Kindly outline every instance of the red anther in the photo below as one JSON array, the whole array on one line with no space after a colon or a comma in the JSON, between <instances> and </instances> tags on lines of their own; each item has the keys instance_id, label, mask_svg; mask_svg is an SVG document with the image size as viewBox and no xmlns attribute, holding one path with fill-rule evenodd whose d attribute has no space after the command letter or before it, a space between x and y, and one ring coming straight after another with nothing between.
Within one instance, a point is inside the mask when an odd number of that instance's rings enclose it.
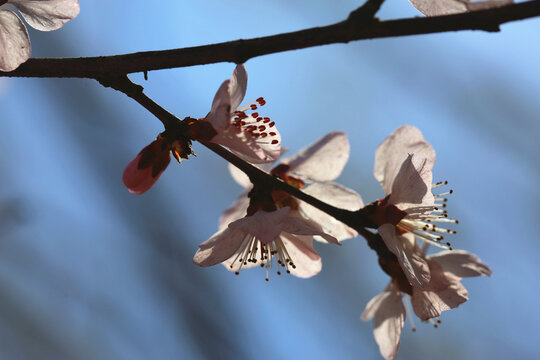
<instances>
[{"instance_id":1,"label":"red anther","mask_svg":"<svg viewBox=\"0 0 540 360\"><path fill-rule=\"evenodd\" d=\"M275 124L275 122L272 122L269 124L268 125L270 128L274 126Z\"/></svg>"},{"instance_id":2,"label":"red anther","mask_svg":"<svg viewBox=\"0 0 540 360\"><path fill-rule=\"evenodd\" d=\"M261 117L259 117L255 120L258 122L262 121L264 119Z\"/></svg>"},{"instance_id":3,"label":"red anther","mask_svg":"<svg viewBox=\"0 0 540 360\"><path fill-rule=\"evenodd\" d=\"M258 126L259 131L261 131L261 132L267 128L263 125L259 125L261 126Z\"/></svg>"},{"instance_id":4,"label":"red anther","mask_svg":"<svg viewBox=\"0 0 540 360\"><path fill-rule=\"evenodd\" d=\"M260 134L262 138L263 138L267 137L267 134L266 133L262 133Z\"/></svg>"},{"instance_id":5,"label":"red anther","mask_svg":"<svg viewBox=\"0 0 540 360\"><path fill-rule=\"evenodd\" d=\"M245 126L246 124L246 122L245 121L241 121L240 124L241 126Z\"/></svg>"},{"instance_id":6,"label":"red anther","mask_svg":"<svg viewBox=\"0 0 540 360\"><path fill-rule=\"evenodd\" d=\"M276 136L276 133L274 132L270 132L269 135L272 136Z\"/></svg>"},{"instance_id":7,"label":"red anther","mask_svg":"<svg viewBox=\"0 0 540 360\"><path fill-rule=\"evenodd\" d=\"M260 117L258 116L260 115L256 112L255 112L250 115L254 118Z\"/></svg>"},{"instance_id":8,"label":"red anther","mask_svg":"<svg viewBox=\"0 0 540 360\"><path fill-rule=\"evenodd\" d=\"M272 140L271 144L278 144L278 140Z\"/></svg>"},{"instance_id":9,"label":"red anther","mask_svg":"<svg viewBox=\"0 0 540 360\"><path fill-rule=\"evenodd\" d=\"M250 106L251 110L256 110L257 109L257 105L255 104L251 104Z\"/></svg>"},{"instance_id":10,"label":"red anther","mask_svg":"<svg viewBox=\"0 0 540 360\"><path fill-rule=\"evenodd\" d=\"M252 136L256 138L260 136L260 134L258 133L251 133Z\"/></svg>"},{"instance_id":11,"label":"red anther","mask_svg":"<svg viewBox=\"0 0 540 360\"><path fill-rule=\"evenodd\" d=\"M263 97L260 97L255 100L259 103L262 102L264 102L265 101Z\"/></svg>"}]
</instances>

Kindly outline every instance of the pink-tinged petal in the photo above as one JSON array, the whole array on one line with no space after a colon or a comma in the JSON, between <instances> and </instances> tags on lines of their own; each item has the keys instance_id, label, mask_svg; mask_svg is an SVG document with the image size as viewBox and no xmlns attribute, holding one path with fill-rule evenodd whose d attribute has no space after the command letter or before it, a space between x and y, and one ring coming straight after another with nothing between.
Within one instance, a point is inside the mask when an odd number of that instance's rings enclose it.
<instances>
[{"instance_id":1,"label":"pink-tinged petal","mask_svg":"<svg viewBox=\"0 0 540 360\"><path fill-rule=\"evenodd\" d=\"M297 235L310 235L312 236L317 235L321 237L329 243L337 244L340 245L336 238L322 231L321 227L317 224L311 221L305 219L301 217L292 216L288 216L284 221L282 227L282 231L292 234Z\"/></svg>"},{"instance_id":2,"label":"pink-tinged petal","mask_svg":"<svg viewBox=\"0 0 540 360\"><path fill-rule=\"evenodd\" d=\"M414 312L421 320L425 320L439 316L441 312L455 308L462 303L468 300L468 295L467 291L460 282L459 278L449 273L444 272L442 266L433 260L429 260L429 264L431 275L430 283L424 289L414 288L411 298L411 302Z\"/></svg>"},{"instance_id":3,"label":"pink-tinged petal","mask_svg":"<svg viewBox=\"0 0 540 360\"><path fill-rule=\"evenodd\" d=\"M212 266L223 262L230 258L237 252L246 236L246 233L241 230L227 228L219 231L205 242L201 244L193 259L193 262L198 265L204 267Z\"/></svg>"},{"instance_id":4,"label":"pink-tinged petal","mask_svg":"<svg viewBox=\"0 0 540 360\"><path fill-rule=\"evenodd\" d=\"M313 180L323 182L334 180L340 175L349 157L350 148L348 139L346 133L335 131L326 135L314 143L303 149L293 157L285 159L281 162L290 166L289 172L301 175Z\"/></svg>"},{"instance_id":5,"label":"pink-tinged petal","mask_svg":"<svg viewBox=\"0 0 540 360\"><path fill-rule=\"evenodd\" d=\"M389 250L397 256L400 265L412 286L422 288L428 285L431 277L429 267L427 262L423 257L421 252L414 241L414 235L407 233L401 235L396 232L396 227L390 224L384 224L378 228L379 234L380 234Z\"/></svg>"},{"instance_id":6,"label":"pink-tinged petal","mask_svg":"<svg viewBox=\"0 0 540 360\"><path fill-rule=\"evenodd\" d=\"M206 115L205 120L211 124L215 130L219 132L225 130L231 126L231 100L229 90L230 79L223 81L220 87L216 93L214 98L212 104L210 112Z\"/></svg>"},{"instance_id":7,"label":"pink-tinged petal","mask_svg":"<svg viewBox=\"0 0 540 360\"><path fill-rule=\"evenodd\" d=\"M385 297L387 292L398 292L394 285L392 281L390 281L386 288L382 292L371 299L366 306L364 311L361 316L361 321L368 321L372 319L375 315L375 314L380 308L382 304L382 301Z\"/></svg>"},{"instance_id":8,"label":"pink-tinged petal","mask_svg":"<svg viewBox=\"0 0 540 360\"><path fill-rule=\"evenodd\" d=\"M248 176L242 171L230 163L228 165L229 171L234 180L240 185L245 188L251 187L251 181L250 181ZM271 163L265 163L263 164L259 164L255 165L262 170L267 172L271 169L272 165Z\"/></svg>"},{"instance_id":9,"label":"pink-tinged petal","mask_svg":"<svg viewBox=\"0 0 540 360\"><path fill-rule=\"evenodd\" d=\"M488 9L500 7L512 4L515 2L512 0L498 0L480 1L476 1L472 2L468 0L466 4L469 11L485 10Z\"/></svg>"},{"instance_id":10,"label":"pink-tinged petal","mask_svg":"<svg viewBox=\"0 0 540 360\"><path fill-rule=\"evenodd\" d=\"M163 148L163 139L159 139L154 141L143 149L127 166L124 171L122 179L124 184L132 194L142 194L152 187L152 186L159 178L170 162L170 151L168 147Z\"/></svg>"},{"instance_id":11,"label":"pink-tinged petal","mask_svg":"<svg viewBox=\"0 0 540 360\"><path fill-rule=\"evenodd\" d=\"M247 88L247 72L243 64L238 64L235 69L230 80L229 87L230 100L231 108L231 112L235 111L241 103L245 95Z\"/></svg>"},{"instance_id":12,"label":"pink-tinged petal","mask_svg":"<svg viewBox=\"0 0 540 360\"><path fill-rule=\"evenodd\" d=\"M441 290L434 291L430 290L413 289L413 294L411 298L411 304L416 315L423 321L440 316L443 311L449 310L457 307L468 300L468 295L467 291L459 281L448 283L448 286Z\"/></svg>"},{"instance_id":13,"label":"pink-tinged petal","mask_svg":"<svg viewBox=\"0 0 540 360\"><path fill-rule=\"evenodd\" d=\"M400 336L405 320L405 309L403 305L401 296L399 292L394 291L384 291L373 299L367 304L366 309L361 318L365 321L373 316L374 336L379 348L381 355L386 359L395 359L400 343Z\"/></svg>"},{"instance_id":14,"label":"pink-tinged petal","mask_svg":"<svg viewBox=\"0 0 540 360\"><path fill-rule=\"evenodd\" d=\"M249 205L249 199L247 196L249 191L247 190L242 193L232 205L224 211L219 220L219 230L226 228L231 223L246 216Z\"/></svg>"},{"instance_id":15,"label":"pink-tinged petal","mask_svg":"<svg viewBox=\"0 0 540 360\"><path fill-rule=\"evenodd\" d=\"M245 131L234 126L231 126L218 132L210 141L227 147L234 153L245 160L252 163L256 164L272 162L276 161L279 157L281 152L281 138L279 133L275 127L271 131L273 135L262 137L260 136L256 137ZM247 118L252 119L251 114Z\"/></svg>"},{"instance_id":16,"label":"pink-tinged petal","mask_svg":"<svg viewBox=\"0 0 540 360\"><path fill-rule=\"evenodd\" d=\"M225 130L231 126L231 115L236 109L238 107L244 96L247 88L247 73L243 64L239 64L235 69L231 78L224 81L216 93L212 103L211 109L205 119L207 121L213 126L215 130L219 132Z\"/></svg>"},{"instance_id":17,"label":"pink-tinged petal","mask_svg":"<svg viewBox=\"0 0 540 360\"><path fill-rule=\"evenodd\" d=\"M319 255L313 248L313 238L310 236L296 236L289 234L282 234L281 239L295 267L289 266L289 271L294 275L301 278L309 278L319 273L322 268L322 261Z\"/></svg>"},{"instance_id":18,"label":"pink-tinged petal","mask_svg":"<svg viewBox=\"0 0 540 360\"><path fill-rule=\"evenodd\" d=\"M414 7L423 14L427 16L431 16L446 15L460 13L467 11L467 7L464 1L456 0L409 0Z\"/></svg>"},{"instance_id":19,"label":"pink-tinged petal","mask_svg":"<svg viewBox=\"0 0 540 360\"><path fill-rule=\"evenodd\" d=\"M31 50L29 37L25 26L16 14L11 11L0 9L0 71L11 71L17 68L22 63L26 61L30 56Z\"/></svg>"},{"instance_id":20,"label":"pink-tinged petal","mask_svg":"<svg viewBox=\"0 0 540 360\"><path fill-rule=\"evenodd\" d=\"M16 6L21 13L27 23L32 27L41 31L49 31L61 28L65 23L78 15L80 10L78 0L9 0L10 3Z\"/></svg>"},{"instance_id":21,"label":"pink-tinged petal","mask_svg":"<svg viewBox=\"0 0 540 360\"><path fill-rule=\"evenodd\" d=\"M303 190L304 192L319 199L331 205L344 209L354 211L363 207L363 203L359 194L352 190L335 183L313 183ZM322 227L323 231L335 237L340 241L346 239L351 238L357 235L356 231L329 215L302 201L299 204L299 212L305 217L318 224Z\"/></svg>"},{"instance_id":22,"label":"pink-tinged petal","mask_svg":"<svg viewBox=\"0 0 540 360\"><path fill-rule=\"evenodd\" d=\"M431 191L432 177L431 167L429 165L427 159L418 157L415 155L408 155L396 176L391 191L391 195L388 202L395 205L401 210L406 211L410 209L413 214L417 212L415 208L422 207L422 213L431 212L434 204L434 197Z\"/></svg>"},{"instance_id":23,"label":"pink-tinged petal","mask_svg":"<svg viewBox=\"0 0 540 360\"><path fill-rule=\"evenodd\" d=\"M424 165L425 169L432 170L435 160L435 152L429 143L425 141L421 132L415 127L407 125L403 125L397 129L380 144L376 150L374 172L375 178L378 180L386 194L392 193L392 187L395 179L401 168L403 163L411 153L420 159L427 159Z\"/></svg>"},{"instance_id":24,"label":"pink-tinged petal","mask_svg":"<svg viewBox=\"0 0 540 360\"><path fill-rule=\"evenodd\" d=\"M475 255L463 250L446 250L427 257L429 260L437 262L442 268L444 272L450 273L460 278L479 276L484 275L491 276L492 270L477 257Z\"/></svg>"},{"instance_id":25,"label":"pink-tinged petal","mask_svg":"<svg viewBox=\"0 0 540 360\"><path fill-rule=\"evenodd\" d=\"M455 14L470 11L480 10L503 6L513 3L513 0L489 1L484 1L472 2L469 0L410 0L411 4L419 11L426 16L435 16Z\"/></svg>"},{"instance_id":26,"label":"pink-tinged petal","mask_svg":"<svg viewBox=\"0 0 540 360\"><path fill-rule=\"evenodd\" d=\"M263 243L267 244L273 241L278 237L282 230L290 212L290 208L286 207L270 212L262 211L260 210L251 216L247 216L241 219L235 221L229 224L229 228L234 229L239 229L243 231L247 234L250 234Z\"/></svg>"}]
</instances>

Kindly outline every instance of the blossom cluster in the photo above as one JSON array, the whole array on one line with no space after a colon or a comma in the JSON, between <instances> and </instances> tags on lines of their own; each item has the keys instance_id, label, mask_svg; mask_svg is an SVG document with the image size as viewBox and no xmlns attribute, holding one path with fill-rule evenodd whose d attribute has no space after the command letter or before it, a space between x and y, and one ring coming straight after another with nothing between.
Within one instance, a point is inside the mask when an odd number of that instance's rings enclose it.
<instances>
[{"instance_id":1,"label":"blossom cluster","mask_svg":"<svg viewBox=\"0 0 540 360\"><path fill-rule=\"evenodd\" d=\"M334 182L342 172L350 155L350 148L347 135L339 130L329 133L292 156L281 158L285 153L275 122L259 112L267 101L261 97L241 107L247 88L247 71L242 63L218 89L206 117L188 118L169 125L128 164L123 173L123 182L130 192L141 195L153 186L168 166L172 156L179 162L193 154L192 141L217 144L225 147L240 160L253 165L272 176L277 182L285 184L337 209L362 219L357 224L295 197L280 187L260 183L230 164L231 176L244 188L243 194L221 216L217 232L200 245L193 258L195 264L205 267L221 264L229 271L239 274L241 270L258 266L265 269L265 278L268 282L272 273L287 273L302 278L312 277L322 271L322 261L314 246L315 241L339 245L344 240L356 237L361 229L372 248L376 251L381 269L391 277L388 285L366 305L362 320L373 320L374 336L383 357L390 360L396 357L406 316L412 321L412 312L422 321L432 322L436 327L442 312L456 307L468 300L468 292L460 281L466 277L491 275L491 270L478 257L464 250L454 250L445 237L457 232L451 227L459 222L449 217L446 208L447 198L453 191L440 191L448 182L433 182L435 151L416 127L405 125L398 128L380 144L375 153L374 175L386 196L365 206L360 195L353 190ZM29 59L31 50L28 32L18 13L32 28L42 31L56 30L79 14L79 0L0 0L0 71L12 71ZM445 15L506 5L514 0L493 0L474 2L467 0L410 0L413 6L427 16ZM429 246L444 249L437 253L428 253Z\"/></svg>"},{"instance_id":2,"label":"blossom cluster","mask_svg":"<svg viewBox=\"0 0 540 360\"><path fill-rule=\"evenodd\" d=\"M405 125L398 128L380 144L375 153L374 174L386 196L365 206L362 199L355 191L334 182L346 165L350 152L347 135L339 130L329 133L292 156L279 158L286 152L281 146L281 138L273 121L258 112L266 102L262 97L239 108L247 89L247 72L243 64L237 66L231 77L222 83L215 96L208 114L202 119L187 118L179 122L177 128L168 129L142 151L125 169L123 181L132 193L143 193L153 185L170 162L170 153L179 161L192 153L191 139L223 145L243 161L250 163L282 182L336 208L364 218L363 224L347 223L275 186L259 183L234 166L229 164L230 174L245 190L221 217L217 232L200 245L193 259L194 264L205 267L221 264L228 270L237 274L242 270L258 266L265 269L265 280L269 281L272 273L279 275L285 273L304 278L312 277L322 270L322 261L314 246L315 241L339 245L344 240L358 236L358 228L366 226L374 229L368 241L379 257L379 265L391 278L384 291L368 303L362 317L363 321L373 319L374 335L384 359L392 359L396 357L406 316L412 317L409 301L416 316L437 326L441 312L454 308L468 300L468 292L461 283L461 278L491 274L491 270L474 255L462 250L454 250L445 237L456 232L451 227L459 222L448 216L446 205L452 190L440 191L448 182L433 182L432 170L435 162L435 151L416 127ZM428 246L444 249L440 253L428 254Z\"/></svg>"}]
</instances>

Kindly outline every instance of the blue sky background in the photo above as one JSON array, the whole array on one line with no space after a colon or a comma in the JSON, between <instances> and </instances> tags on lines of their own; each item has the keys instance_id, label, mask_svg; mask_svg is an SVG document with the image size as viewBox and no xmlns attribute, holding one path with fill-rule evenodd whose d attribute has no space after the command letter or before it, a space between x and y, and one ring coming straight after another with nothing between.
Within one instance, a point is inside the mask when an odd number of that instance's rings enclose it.
<instances>
[{"instance_id":1,"label":"blue sky background","mask_svg":"<svg viewBox=\"0 0 540 360\"><path fill-rule=\"evenodd\" d=\"M378 267L376 257L361 237L346 241L342 247L315 244L323 259L323 271L311 280L273 276L268 284L257 268L235 276L220 266L204 269L191 264L197 246L216 231L219 215L242 192L229 175L225 161L195 143L196 158L170 166L155 186L143 196L130 195L120 182L124 166L162 130L161 123L126 96L86 79L0 79L0 323L0 359L177 359L284 358L339 359L379 358L370 323L359 321L366 303L386 286L388 278ZM376 146L400 124L418 126L437 151L434 179L449 181L454 191L448 210L461 221L452 245L478 254L493 270L493 277L463 280L471 299L457 309L443 314L440 329L416 322L416 334L406 323L398 358L478 359L529 359L538 355L540 327L538 276L540 272L538 230L539 205L540 71L539 18L503 25L501 33L466 32L363 41L289 52L252 59L246 65L250 77L246 101L265 96L264 114L274 119L291 154L332 130L346 131L351 143L351 156L339 182L360 192L366 203L384 196L372 174ZM80 16L58 31L44 34L30 29L34 57L93 56L175 48L274 34L342 21L360 3L353 1L229 1L191 2L164 1L155 7L144 1L82 2ZM139 74L130 75L153 99L179 117L203 117L208 111L216 89L235 69L232 63L150 72L148 82ZM420 15L406 0L387 0L378 16L385 19Z\"/></svg>"}]
</instances>

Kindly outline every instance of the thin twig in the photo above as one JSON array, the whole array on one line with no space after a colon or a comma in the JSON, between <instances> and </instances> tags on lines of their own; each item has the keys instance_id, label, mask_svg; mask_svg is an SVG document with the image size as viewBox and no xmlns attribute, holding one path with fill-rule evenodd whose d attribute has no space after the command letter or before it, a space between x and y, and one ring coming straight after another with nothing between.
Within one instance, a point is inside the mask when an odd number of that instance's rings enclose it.
<instances>
[{"instance_id":1,"label":"thin twig","mask_svg":"<svg viewBox=\"0 0 540 360\"><path fill-rule=\"evenodd\" d=\"M252 58L275 53L337 43L346 43L357 40L393 37L467 30L499 31L499 25L509 22L540 16L540 0L533 0L491 9L474 11L460 14L432 17L421 17L384 21L366 18L365 13L358 12L361 8L352 12L346 20L335 24L264 37L170 50L141 52L121 55L79 58L49 59L37 58L31 59L12 72L0 72L0 76L15 77L57 77L100 78L113 74L123 74L224 62L242 63ZM370 3L371 8L381 0L369 0L364 6Z\"/></svg>"}]
</instances>

